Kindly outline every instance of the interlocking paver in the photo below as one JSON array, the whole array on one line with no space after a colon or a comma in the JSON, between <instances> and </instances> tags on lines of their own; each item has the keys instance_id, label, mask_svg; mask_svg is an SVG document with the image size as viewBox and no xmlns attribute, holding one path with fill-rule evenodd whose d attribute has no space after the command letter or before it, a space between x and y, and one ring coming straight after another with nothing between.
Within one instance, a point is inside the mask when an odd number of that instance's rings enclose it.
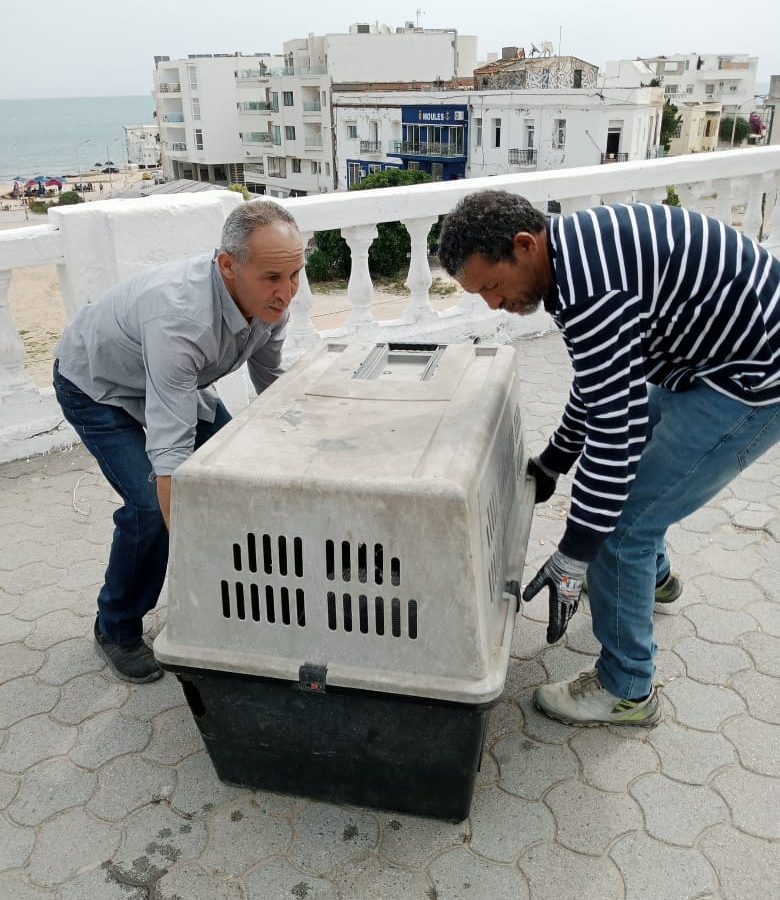
<instances>
[{"instance_id":1,"label":"interlocking paver","mask_svg":"<svg viewBox=\"0 0 780 900\"><path fill-rule=\"evenodd\" d=\"M288 821L264 812L252 803L249 797L239 802L224 804L208 816L209 842L201 860L208 870L233 878L266 859L286 853L290 846L292 835L291 825Z\"/></svg>"},{"instance_id":2,"label":"interlocking paver","mask_svg":"<svg viewBox=\"0 0 780 900\"><path fill-rule=\"evenodd\" d=\"M776 844L747 835L734 828L720 825L707 832L700 840L698 846L716 871L724 900L772 900L780 895L780 868L777 864Z\"/></svg>"},{"instance_id":3,"label":"interlocking paver","mask_svg":"<svg viewBox=\"0 0 780 900\"><path fill-rule=\"evenodd\" d=\"M522 854L517 864L529 883L533 900L597 900L601 898L620 898L624 896L622 879L619 871L613 862L606 857L596 858L573 852L555 843L538 844ZM496 896L485 893L485 897Z\"/></svg>"},{"instance_id":4,"label":"interlocking paver","mask_svg":"<svg viewBox=\"0 0 780 900\"><path fill-rule=\"evenodd\" d=\"M644 814L646 830L650 836L667 843L682 846L692 846L701 832L709 826L728 821L728 812L720 797L708 787L680 783L660 774L648 774L636 780L628 790L640 805Z\"/></svg>"},{"instance_id":5,"label":"interlocking paver","mask_svg":"<svg viewBox=\"0 0 780 900\"><path fill-rule=\"evenodd\" d=\"M754 774L736 766L731 766L713 779L712 786L721 794L731 811L734 825L744 831L758 837L770 839L780 839L780 783L777 779Z\"/></svg>"},{"instance_id":6,"label":"interlocking paver","mask_svg":"<svg viewBox=\"0 0 780 900\"><path fill-rule=\"evenodd\" d=\"M342 863L365 858L375 850L378 842L378 824L375 816L365 812L345 810L329 804L315 803L305 808L296 819L296 836L288 858L302 870L313 875L323 875Z\"/></svg>"},{"instance_id":7,"label":"interlocking paver","mask_svg":"<svg viewBox=\"0 0 780 900\"><path fill-rule=\"evenodd\" d=\"M0 727L6 728L29 716L50 711L58 702L60 695L60 689L46 684L34 676L23 676L0 684Z\"/></svg>"},{"instance_id":8,"label":"interlocking paver","mask_svg":"<svg viewBox=\"0 0 780 900\"><path fill-rule=\"evenodd\" d=\"M584 778L592 787L605 791L624 792L633 780L648 771L652 771L658 767L658 758L652 748L634 734L634 729L618 734L608 729L583 729L574 734L570 741L570 746L577 756L581 765Z\"/></svg>"},{"instance_id":9,"label":"interlocking paver","mask_svg":"<svg viewBox=\"0 0 780 900\"><path fill-rule=\"evenodd\" d=\"M498 862L512 862L521 851L536 843L552 839L554 832L554 820L550 811L540 801L527 801L513 796L496 787L488 787L476 792L472 805L471 816L472 834L468 846L479 855Z\"/></svg>"},{"instance_id":10,"label":"interlocking paver","mask_svg":"<svg viewBox=\"0 0 780 900\"><path fill-rule=\"evenodd\" d=\"M274 897L292 898L292 900L338 900L335 888L332 883L324 879L305 874L285 860L277 859L257 867L245 879L248 900L269 900Z\"/></svg>"},{"instance_id":11,"label":"interlocking paver","mask_svg":"<svg viewBox=\"0 0 780 900\"><path fill-rule=\"evenodd\" d=\"M36 826L60 811L85 804L94 793L97 783L97 775L75 765L66 758L60 757L42 762L27 769L23 775L22 788L17 798L9 807L7 813L9 817L19 824Z\"/></svg>"},{"instance_id":12,"label":"interlocking paver","mask_svg":"<svg viewBox=\"0 0 780 900\"><path fill-rule=\"evenodd\" d=\"M36 842L29 864L30 877L40 884L51 886L60 884L88 868L96 868L116 850L122 837L120 827L97 821L80 807L65 812L46 822L38 829Z\"/></svg>"},{"instance_id":13,"label":"interlocking paver","mask_svg":"<svg viewBox=\"0 0 780 900\"><path fill-rule=\"evenodd\" d=\"M642 816L638 804L624 793L602 791L573 779L553 788L545 796L544 801L555 816L557 840L561 845L576 852L594 856L601 856L618 836L642 827Z\"/></svg>"},{"instance_id":14,"label":"interlocking paver","mask_svg":"<svg viewBox=\"0 0 780 900\"><path fill-rule=\"evenodd\" d=\"M654 621L664 721L653 729L574 729L543 717L532 705L532 689L549 678L568 678L592 666L597 651L586 597L559 646L546 644L547 597L524 606L514 633L505 693L493 714L469 820L456 824L227 786L217 779L177 680L170 675L150 685L129 685L114 678L93 647L95 597L103 578L117 499L83 448L0 466L0 855L21 868L0 873L0 900L451 900L679 900L771 900L780 895L776 865L780 651L780 585L776 543L780 533L780 447L744 474L703 509L668 531L672 563L686 581L683 596ZM535 454L543 448L568 392L570 368L557 335L521 342L519 364L527 445ZM523 579L531 578L557 544L565 524L571 478L565 476L551 501L536 508ZM146 620L146 638L154 638L166 621L166 593Z\"/></svg>"},{"instance_id":15,"label":"interlocking paver","mask_svg":"<svg viewBox=\"0 0 780 900\"><path fill-rule=\"evenodd\" d=\"M619 869L625 881L626 897L635 900L689 900L693 898L712 898L717 888L717 880L711 867L697 851L666 845L644 835L627 835L616 842L609 854Z\"/></svg>"},{"instance_id":16,"label":"interlocking paver","mask_svg":"<svg viewBox=\"0 0 780 900\"><path fill-rule=\"evenodd\" d=\"M764 722L750 716L741 716L728 721L722 729L724 735L736 748L740 761L745 768L756 773L778 778L780 777L780 726Z\"/></svg>"},{"instance_id":17,"label":"interlocking paver","mask_svg":"<svg viewBox=\"0 0 780 900\"><path fill-rule=\"evenodd\" d=\"M475 855L463 847L443 853L430 865L429 870L436 892L433 896L455 900L472 900L477 890L483 897L508 898L515 900L525 900L529 896L527 883L515 867L509 865L489 861Z\"/></svg>"},{"instance_id":18,"label":"interlocking paver","mask_svg":"<svg viewBox=\"0 0 780 900\"><path fill-rule=\"evenodd\" d=\"M684 727L668 717L648 733L648 740L659 756L663 774L675 780L690 784L706 784L714 771L733 762L736 758L736 752L732 744L719 734Z\"/></svg>"},{"instance_id":19,"label":"interlocking paver","mask_svg":"<svg viewBox=\"0 0 780 900\"><path fill-rule=\"evenodd\" d=\"M576 774L577 770L576 757L567 747L543 744L521 735L513 735L500 741L492 748L493 755L497 762L501 773L500 786L509 792L525 799L534 800L540 799L550 787Z\"/></svg>"}]
</instances>

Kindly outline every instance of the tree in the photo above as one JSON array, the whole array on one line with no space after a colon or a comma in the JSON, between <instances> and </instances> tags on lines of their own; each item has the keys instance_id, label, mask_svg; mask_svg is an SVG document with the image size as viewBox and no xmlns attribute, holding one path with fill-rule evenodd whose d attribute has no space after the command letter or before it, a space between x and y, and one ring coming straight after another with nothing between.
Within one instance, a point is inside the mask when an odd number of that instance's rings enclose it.
<instances>
[{"instance_id":1,"label":"tree","mask_svg":"<svg viewBox=\"0 0 780 900\"><path fill-rule=\"evenodd\" d=\"M411 242L406 228L399 222L378 223L378 235L369 249L369 269L372 275L393 277L405 266L411 250ZM318 232L315 236L316 250L311 254L307 266L307 277L313 282L349 276L351 269L351 258L348 245L338 230ZM352 186L351 190L363 190L414 185L432 181L431 176L423 171L391 168L384 171L371 174L358 183ZM435 225L428 240L434 239L434 229L438 234L438 229Z\"/></svg>"},{"instance_id":2,"label":"tree","mask_svg":"<svg viewBox=\"0 0 780 900\"><path fill-rule=\"evenodd\" d=\"M720 119L719 136L720 142L732 143L732 132L733 134L733 144L739 145L746 141L750 132L750 127L748 121L741 117L736 117L736 125L733 116L727 116Z\"/></svg>"},{"instance_id":3,"label":"tree","mask_svg":"<svg viewBox=\"0 0 780 900\"><path fill-rule=\"evenodd\" d=\"M661 127L660 140L664 147L665 153L669 151L671 141L674 136L678 126L683 116L678 115L678 108L668 100L663 106Z\"/></svg>"}]
</instances>

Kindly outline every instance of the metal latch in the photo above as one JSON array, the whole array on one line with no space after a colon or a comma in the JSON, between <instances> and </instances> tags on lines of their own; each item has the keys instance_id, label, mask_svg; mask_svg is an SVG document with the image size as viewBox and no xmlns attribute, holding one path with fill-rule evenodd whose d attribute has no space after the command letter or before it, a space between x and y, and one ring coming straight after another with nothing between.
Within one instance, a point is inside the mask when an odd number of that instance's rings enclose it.
<instances>
[{"instance_id":1,"label":"metal latch","mask_svg":"<svg viewBox=\"0 0 780 900\"><path fill-rule=\"evenodd\" d=\"M299 669L299 689L306 691L324 693L326 689L327 666L308 663L303 663Z\"/></svg>"}]
</instances>

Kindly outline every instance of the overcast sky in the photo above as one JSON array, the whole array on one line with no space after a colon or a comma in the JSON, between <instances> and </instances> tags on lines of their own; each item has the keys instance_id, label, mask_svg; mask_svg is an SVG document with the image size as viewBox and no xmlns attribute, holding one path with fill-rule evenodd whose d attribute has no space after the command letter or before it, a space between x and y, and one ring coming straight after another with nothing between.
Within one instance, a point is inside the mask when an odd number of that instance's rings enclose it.
<instances>
[{"instance_id":1,"label":"overcast sky","mask_svg":"<svg viewBox=\"0 0 780 900\"><path fill-rule=\"evenodd\" d=\"M507 45L529 46L549 39L557 49L561 32L561 53L576 55L603 68L608 60L678 52L745 53L759 57L758 83L768 82L771 74L780 74L780 2L776 0L705 0L538 0L534 3L504 0L408 0L408 6L388 0L356 3L339 0L228 0L222 3L187 0L137 0L107 3L86 0L29 0L5 9L0 34L0 99L21 98L142 94L150 92L155 54L181 58L190 53L225 52L280 52L284 40L315 34L348 32L350 23L370 20L396 27L419 16L420 27L453 29L479 38L479 59Z\"/></svg>"}]
</instances>

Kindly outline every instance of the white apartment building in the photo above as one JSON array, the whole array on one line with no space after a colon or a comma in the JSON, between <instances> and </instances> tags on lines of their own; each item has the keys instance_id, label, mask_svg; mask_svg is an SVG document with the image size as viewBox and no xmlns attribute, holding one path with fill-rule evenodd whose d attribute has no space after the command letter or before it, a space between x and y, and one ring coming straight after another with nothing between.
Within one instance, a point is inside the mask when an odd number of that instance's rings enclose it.
<instances>
[{"instance_id":1,"label":"white apartment building","mask_svg":"<svg viewBox=\"0 0 780 900\"><path fill-rule=\"evenodd\" d=\"M660 88L615 88L603 91L594 87L586 91L557 90L381 91L334 91L333 104L337 152L338 188L347 188L373 172L392 167L421 169L439 180L495 175L538 169L544 170L643 159L658 155L663 99Z\"/></svg>"},{"instance_id":2,"label":"white apartment building","mask_svg":"<svg viewBox=\"0 0 780 900\"><path fill-rule=\"evenodd\" d=\"M156 58L154 95L161 127L164 173L169 177L246 184L250 191L278 197L297 196L335 189L335 150L330 95L333 82L362 83L388 78L452 80L465 70L470 76L476 60L477 37L458 35L454 29L418 29L408 24L394 31L383 25L354 24L347 34L314 35L285 42L281 56L207 55L172 61L166 57Z\"/></svg>"},{"instance_id":3,"label":"white apartment building","mask_svg":"<svg viewBox=\"0 0 780 900\"><path fill-rule=\"evenodd\" d=\"M707 54L689 53L645 58L644 61L664 88L665 97L677 106L681 102L720 103L724 114L736 114L747 117L755 106L755 86L758 58L742 54Z\"/></svg>"},{"instance_id":4,"label":"white apartment building","mask_svg":"<svg viewBox=\"0 0 780 900\"><path fill-rule=\"evenodd\" d=\"M161 156L159 127L155 125L128 125L124 126L127 157L128 162L141 168L156 167L160 165Z\"/></svg>"}]
</instances>

